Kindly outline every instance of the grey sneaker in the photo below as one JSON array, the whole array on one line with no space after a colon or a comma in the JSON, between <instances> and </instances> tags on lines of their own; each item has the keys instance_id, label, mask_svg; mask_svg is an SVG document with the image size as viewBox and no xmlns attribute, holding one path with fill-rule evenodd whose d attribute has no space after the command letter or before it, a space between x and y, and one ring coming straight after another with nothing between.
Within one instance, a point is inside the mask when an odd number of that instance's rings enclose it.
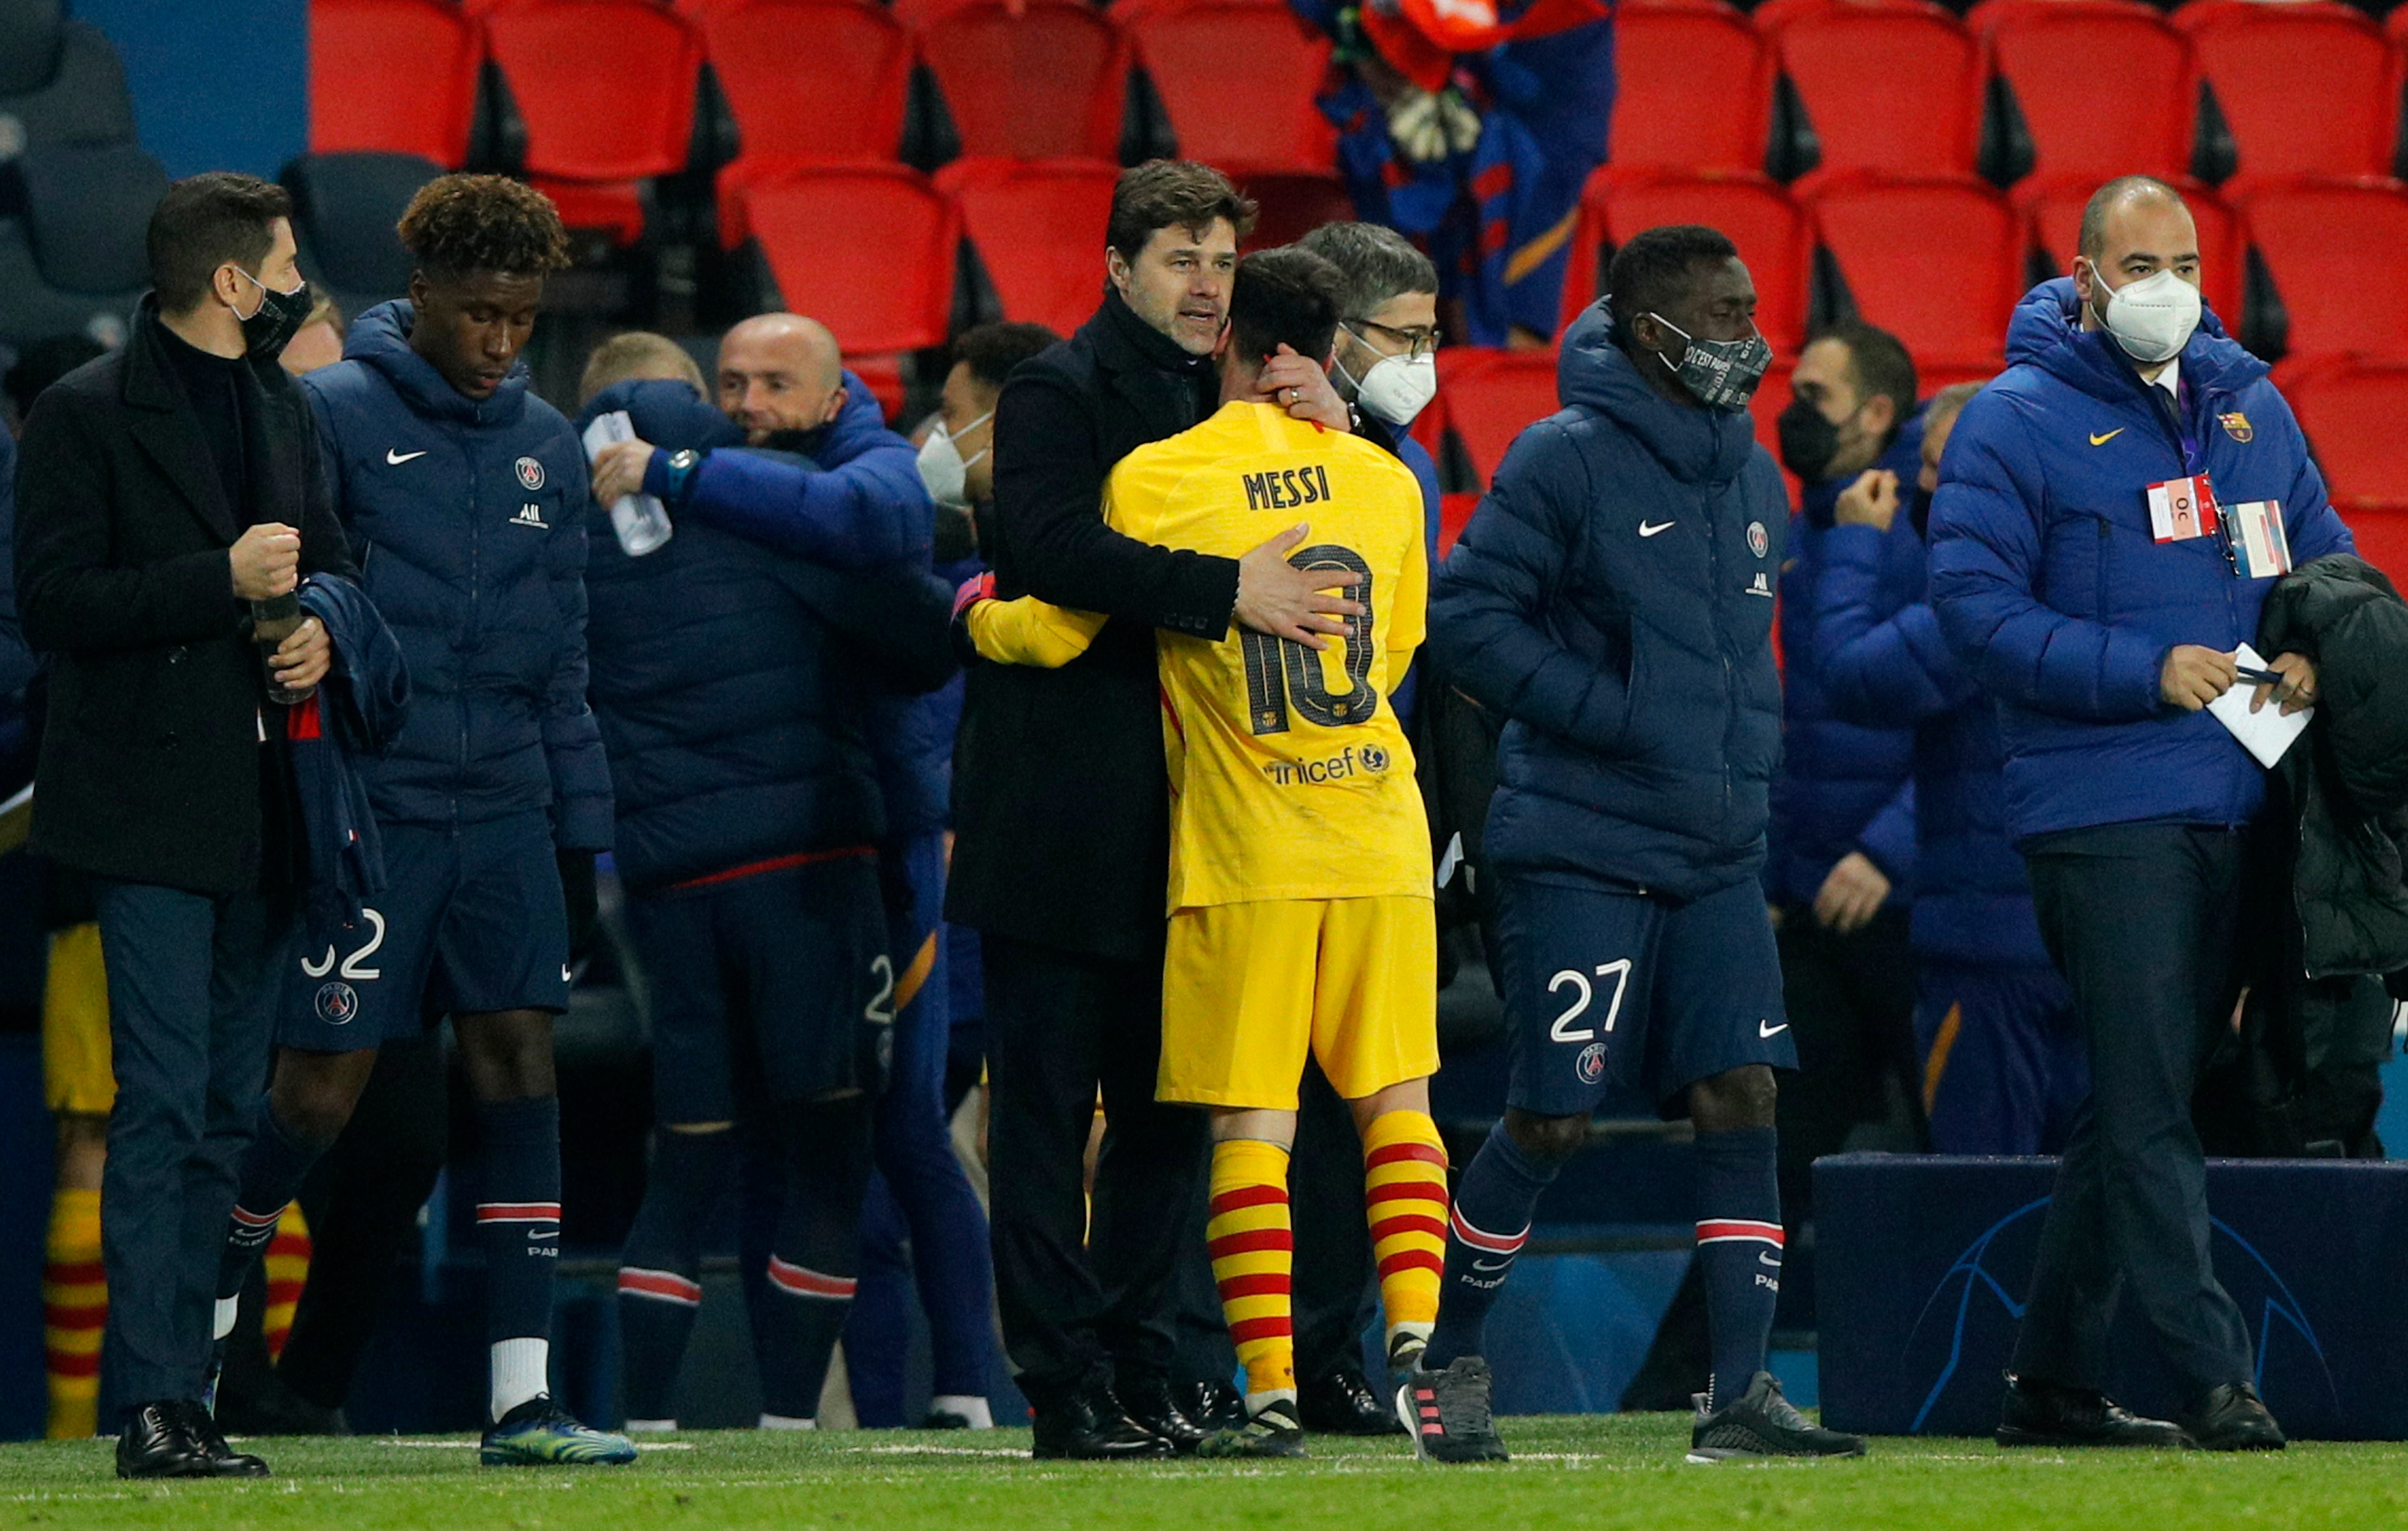
<instances>
[{"instance_id":1,"label":"grey sneaker","mask_svg":"<svg viewBox=\"0 0 2408 1531\"><path fill-rule=\"evenodd\" d=\"M1704 1395L1698 1395L1688 1462L1701 1464L1755 1457L1854 1457L1865 1455L1866 1443L1862 1437L1822 1428L1809 1421L1784 1398L1778 1380L1770 1372L1757 1372L1745 1394L1709 1415L1704 1407Z\"/></svg>"},{"instance_id":2,"label":"grey sneaker","mask_svg":"<svg viewBox=\"0 0 2408 1531\"><path fill-rule=\"evenodd\" d=\"M1415 1368L1397 1391L1398 1415L1413 1438L1418 1459L1450 1464L1511 1460L1493 1423L1491 1408L1492 1377L1484 1359L1467 1354L1437 1372Z\"/></svg>"}]
</instances>

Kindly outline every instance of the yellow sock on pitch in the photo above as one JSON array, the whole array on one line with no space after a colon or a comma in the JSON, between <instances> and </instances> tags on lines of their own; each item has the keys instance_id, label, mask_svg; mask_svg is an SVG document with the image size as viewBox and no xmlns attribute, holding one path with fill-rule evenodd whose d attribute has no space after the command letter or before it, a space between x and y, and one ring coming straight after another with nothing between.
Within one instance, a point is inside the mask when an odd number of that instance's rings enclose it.
<instances>
[{"instance_id":1,"label":"yellow sock on pitch","mask_svg":"<svg viewBox=\"0 0 2408 1531\"><path fill-rule=\"evenodd\" d=\"M313 1249L311 1236L298 1203L286 1207L263 1258L266 1294L263 1317L264 1339L271 1360L280 1358L291 1330L297 1303L306 1283Z\"/></svg>"},{"instance_id":2,"label":"yellow sock on pitch","mask_svg":"<svg viewBox=\"0 0 2408 1531\"><path fill-rule=\"evenodd\" d=\"M1417 1110L1392 1110L1376 1118L1364 1132L1367 1208L1386 1327L1391 1346L1399 1332L1410 1332L1426 1339L1437 1316L1446 1248L1448 1206L1446 1152L1430 1115Z\"/></svg>"},{"instance_id":3,"label":"yellow sock on pitch","mask_svg":"<svg viewBox=\"0 0 2408 1531\"><path fill-rule=\"evenodd\" d=\"M1279 1147L1256 1140L1232 1139L1213 1145L1208 1242L1213 1272L1236 1353L1246 1372L1248 1410L1257 1410L1274 1395L1295 1396L1291 1282L1294 1246L1286 1179L1290 1154Z\"/></svg>"},{"instance_id":4,"label":"yellow sock on pitch","mask_svg":"<svg viewBox=\"0 0 2408 1531\"><path fill-rule=\"evenodd\" d=\"M61 1190L55 1192L46 1242L43 1293L49 1402L47 1435L52 1439L87 1438L96 1435L100 1350L108 1306L101 1244L100 1195L96 1190Z\"/></svg>"}]
</instances>

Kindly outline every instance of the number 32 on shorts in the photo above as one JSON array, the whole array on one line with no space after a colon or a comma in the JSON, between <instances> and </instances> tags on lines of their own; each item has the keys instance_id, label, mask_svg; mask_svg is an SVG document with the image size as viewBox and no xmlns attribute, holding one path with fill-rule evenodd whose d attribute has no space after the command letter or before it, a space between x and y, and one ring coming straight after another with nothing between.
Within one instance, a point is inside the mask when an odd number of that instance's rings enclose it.
<instances>
[{"instance_id":1,"label":"number 32 on shorts","mask_svg":"<svg viewBox=\"0 0 2408 1531\"><path fill-rule=\"evenodd\" d=\"M341 959L338 977L357 981L375 980L380 976L380 968L366 966L366 960L379 951L386 937L386 919L375 908L363 906L361 912L368 930L368 938L364 945ZM305 975L313 978L323 978L337 970L337 949L330 944L322 960L314 962L304 957L300 964Z\"/></svg>"}]
</instances>

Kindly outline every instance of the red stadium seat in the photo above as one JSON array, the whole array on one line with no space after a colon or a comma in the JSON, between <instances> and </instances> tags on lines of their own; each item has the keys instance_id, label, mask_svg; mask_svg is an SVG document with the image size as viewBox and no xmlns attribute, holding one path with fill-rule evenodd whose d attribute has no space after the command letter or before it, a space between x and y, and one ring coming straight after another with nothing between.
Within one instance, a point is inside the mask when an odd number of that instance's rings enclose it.
<instances>
[{"instance_id":1,"label":"red stadium seat","mask_svg":"<svg viewBox=\"0 0 2408 1531\"><path fill-rule=\"evenodd\" d=\"M1486 486L1514 439L1528 426L1559 411L1555 350L1496 351L1459 346L1440 351L1441 394L1445 401L1447 427L1455 435L1482 485Z\"/></svg>"},{"instance_id":2,"label":"red stadium seat","mask_svg":"<svg viewBox=\"0 0 2408 1531\"><path fill-rule=\"evenodd\" d=\"M1329 67L1330 42L1304 25L1282 0L1145 0L1119 10L1138 61L1144 66L1173 128L1181 156L1208 163L1240 180L1267 172L1328 173L1335 160L1335 131L1313 103Z\"/></svg>"},{"instance_id":3,"label":"red stadium seat","mask_svg":"<svg viewBox=\"0 0 2408 1531\"><path fill-rule=\"evenodd\" d=\"M2408 193L2396 181L2368 178L2304 178L2264 185L2242 195L2239 204L2288 318L2286 354L2294 359L2348 354L2408 355L2408 282L2401 280L2402 251L2408 251Z\"/></svg>"},{"instance_id":4,"label":"red stadium seat","mask_svg":"<svg viewBox=\"0 0 2408 1531\"><path fill-rule=\"evenodd\" d=\"M1827 172L1864 169L1902 176L1964 175L1973 170L1981 117L1980 51L1961 22L1929 0L1820 0L1782 20L1772 36L1783 70L1795 86L1821 149L1820 169Z\"/></svg>"},{"instance_id":5,"label":"red stadium seat","mask_svg":"<svg viewBox=\"0 0 2408 1531\"><path fill-rule=\"evenodd\" d=\"M932 17L920 31L921 49L947 103L965 157L1117 159L1127 63L1120 37L1101 14L1077 0L972 0Z\"/></svg>"},{"instance_id":6,"label":"red stadium seat","mask_svg":"<svg viewBox=\"0 0 2408 1531\"><path fill-rule=\"evenodd\" d=\"M310 150L318 153L367 151L410 153L455 168L466 162L473 122L484 42L477 23L444 0L312 0L309 9Z\"/></svg>"},{"instance_id":7,"label":"red stadium seat","mask_svg":"<svg viewBox=\"0 0 2408 1531\"><path fill-rule=\"evenodd\" d=\"M2238 331L2243 320L2247 237L2236 213L2214 193L2177 178L2197 226L2202 265L2202 291L2208 305L2230 330ZM2088 179L2055 181L2019 198L2030 217L2033 247L2042 252L2057 274L2070 275L2078 246L2081 214L2097 182Z\"/></svg>"},{"instance_id":8,"label":"red stadium seat","mask_svg":"<svg viewBox=\"0 0 2408 1531\"><path fill-rule=\"evenodd\" d=\"M1340 180L1328 171L1310 173L1258 174L1240 177L1244 193L1258 204L1257 224L1241 247L1247 252L1287 244L1326 223L1353 220L1355 215L1352 200Z\"/></svg>"},{"instance_id":9,"label":"red stadium seat","mask_svg":"<svg viewBox=\"0 0 2408 1531\"><path fill-rule=\"evenodd\" d=\"M1981 365L2000 353L2013 306L2025 290L2022 229L2003 197L1984 183L1969 180L1883 180L1859 176L1826 181L1807 200L1822 248L1831 253L1862 320L1897 335L1919 363Z\"/></svg>"},{"instance_id":10,"label":"red stadium seat","mask_svg":"<svg viewBox=\"0 0 2408 1531\"><path fill-rule=\"evenodd\" d=\"M722 244L732 250L746 235L741 214L743 190L799 163L867 161L894 156L900 141L914 56L910 36L898 22L873 0L689 0L680 10L695 22L738 129L739 152L717 175Z\"/></svg>"},{"instance_id":11,"label":"red stadium seat","mask_svg":"<svg viewBox=\"0 0 2408 1531\"><path fill-rule=\"evenodd\" d=\"M2011 86L2034 149L2034 177L2085 179L2094 185L2119 174L2143 173L2171 180L2186 172L2191 152L2198 91L2197 67L2188 41L2156 10L2134 0L1991 0L1982 22L1989 70Z\"/></svg>"},{"instance_id":12,"label":"red stadium seat","mask_svg":"<svg viewBox=\"0 0 2408 1531\"><path fill-rule=\"evenodd\" d=\"M1614 17L1617 95L1608 141L1610 161L1617 167L1672 167L1696 171L1760 172L1765 166L1775 66L1771 51L1741 13L1721 0L1625 0Z\"/></svg>"},{"instance_id":13,"label":"red stadium seat","mask_svg":"<svg viewBox=\"0 0 2408 1531\"><path fill-rule=\"evenodd\" d=\"M1007 320L1039 323L1067 336L1095 311L1101 287L1106 226L1119 167L1101 161L1012 162L963 160L940 169L935 182L957 203L964 229L994 286Z\"/></svg>"},{"instance_id":14,"label":"red stadium seat","mask_svg":"<svg viewBox=\"0 0 2408 1531\"><path fill-rule=\"evenodd\" d=\"M1620 245L1640 230L1669 224L1701 224L1721 230L1737 244L1754 280L1758 296L1757 325L1779 353L1791 354L1804 342L1813 242L1806 218L1784 190L1763 176L1688 177L1673 173L1634 174L1616 168L1594 172L1584 192L1568 266L1563 323L1567 324L1599 295L1603 268L1600 247Z\"/></svg>"},{"instance_id":15,"label":"red stadium seat","mask_svg":"<svg viewBox=\"0 0 2408 1531\"><path fill-rule=\"evenodd\" d=\"M2390 561L2367 551L2364 555L2399 579L2408 582L2408 433L2401 426L2408 417L2408 360L2350 362L2300 368L2286 366L2281 386L2324 471L2329 498L2365 544L2368 540L2367 518L2380 517Z\"/></svg>"},{"instance_id":16,"label":"red stadium seat","mask_svg":"<svg viewBox=\"0 0 2408 1531\"><path fill-rule=\"evenodd\" d=\"M2394 54L2372 19L2338 0L2293 0L2276 5L2249 0L2197 0L2174 13L2174 24L2187 32L2231 134L2237 154L2236 181L2300 174L2382 175L2390 169L2401 98Z\"/></svg>"},{"instance_id":17,"label":"red stadium seat","mask_svg":"<svg viewBox=\"0 0 2408 1531\"><path fill-rule=\"evenodd\" d=\"M702 46L700 36L675 13L643 0L519 0L496 8L484 20L490 42L528 132L524 167L533 182L552 195L571 226L609 228L624 243L641 233L642 211L636 182L681 171L687 162Z\"/></svg>"},{"instance_id":18,"label":"red stadium seat","mask_svg":"<svg viewBox=\"0 0 2408 1531\"><path fill-rule=\"evenodd\" d=\"M941 344L947 336L960 224L956 208L917 173L891 164L798 168L776 182L755 187L748 195L748 219L786 307L828 325L848 358L923 349Z\"/></svg>"}]
</instances>

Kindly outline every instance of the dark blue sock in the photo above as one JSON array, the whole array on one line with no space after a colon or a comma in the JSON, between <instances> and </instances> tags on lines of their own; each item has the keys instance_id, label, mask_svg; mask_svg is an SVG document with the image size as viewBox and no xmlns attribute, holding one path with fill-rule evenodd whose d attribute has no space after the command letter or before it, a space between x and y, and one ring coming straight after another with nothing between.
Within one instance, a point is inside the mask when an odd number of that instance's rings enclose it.
<instances>
[{"instance_id":1,"label":"dark blue sock","mask_svg":"<svg viewBox=\"0 0 2408 1531\"><path fill-rule=\"evenodd\" d=\"M227 1243L222 1253L217 1295L221 1302L237 1297L265 1246L271 1241L281 1213L296 1196L303 1180L329 1145L306 1139L289 1131L276 1118L267 1094L261 1095L251 1140L246 1148L238 1170L238 1195L231 1216Z\"/></svg>"},{"instance_id":2,"label":"dark blue sock","mask_svg":"<svg viewBox=\"0 0 2408 1531\"><path fill-rule=\"evenodd\" d=\"M1561 1166L1528 1156L1511 1139L1500 1121L1462 1174L1454 1196L1439 1314L1422 1365L1436 1371L1462 1355L1482 1353L1484 1322L1527 1235L1535 1205Z\"/></svg>"},{"instance_id":3,"label":"dark blue sock","mask_svg":"<svg viewBox=\"0 0 2408 1531\"><path fill-rule=\"evenodd\" d=\"M1696 1134L1697 1259L1706 1296L1713 1370L1709 1405L1718 1408L1742 1396L1757 1372L1765 1369L1770 1330L1778 1297L1784 1241L1777 1176L1777 1133L1770 1127Z\"/></svg>"},{"instance_id":4,"label":"dark blue sock","mask_svg":"<svg viewBox=\"0 0 2408 1531\"><path fill-rule=\"evenodd\" d=\"M859 1223L871 1159L869 1102L858 1095L844 1101L785 1107L786 1199L767 1268L767 1291L761 1301L764 1322L758 1346L764 1413L792 1420L814 1419L833 1350L842 1332L856 1285Z\"/></svg>"},{"instance_id":5,"label":"dark blue sock","mask_svg":"<svg viewBox=\"0 0 2408 1531\"><path fill-rule=\"evenodd\" d=\"M623 1251L618 1289L627 1418L647 1421L673 1420L675 1385L702 1294L698 1278L705 1231L724 1192L732 1184L737 1154L732 1132L683 1133L658 1129L643 1199Z\"/></svg>"},{"instance_id":6,"label":"dark blue sock","mask_svg":"<svg viewBox=\"0 0 2408 1531\"><path fill-rule=\"evenodd\" d=\"M480 1134L474 1177L477 1220L487 1265L487 1327L489 1343L516 1338L549 1338L553 1282L558 1264L561 1180L558 1101L547 1096L479 1104Z\"/></svg>"}]
</instances>

